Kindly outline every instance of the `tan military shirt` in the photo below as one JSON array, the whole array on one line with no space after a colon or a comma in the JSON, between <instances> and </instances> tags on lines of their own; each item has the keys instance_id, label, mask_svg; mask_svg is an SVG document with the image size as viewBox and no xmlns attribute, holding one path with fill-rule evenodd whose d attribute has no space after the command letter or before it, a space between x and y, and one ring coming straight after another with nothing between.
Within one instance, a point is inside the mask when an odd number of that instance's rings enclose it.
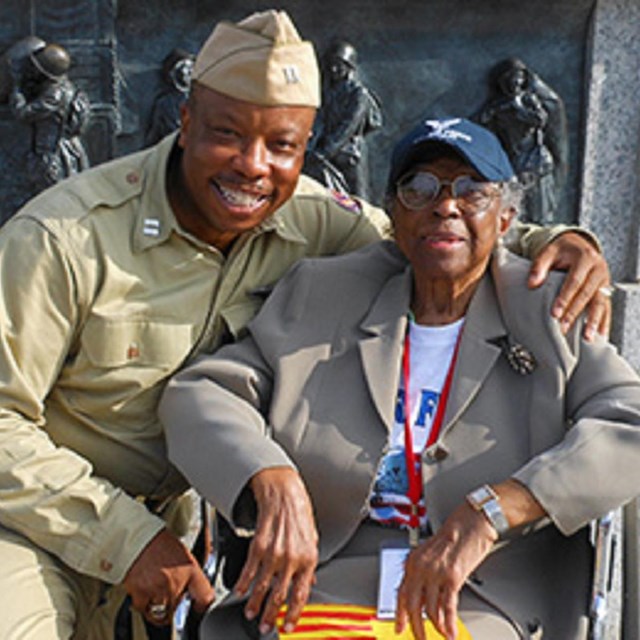
<instances>
[{"instance_id":1,"label":"tan military shirt","mask_svg":"<svg viewBox=\"0 0 640 640\"><path fill-rule=\"evenodd\" d=\"M185 481L168 463L156 406L167 378L198 353L216 348L224 340L235 338L258 309L267 292L293 262L304 256L345 252L379 239L381 233L368 216L352 210L353 202L341 202L304 177L294 197L270 219L237 241L227 257L179 229L165 196L165 168L174 140L172 136L155 148L94 168L35 198L0 231L0 274L3 292L0 317L0 524L22 532L78 571L112 582L122 581L128 567L164 523L132 497L164 498L186 489Z\"/></svg>"}]
</instances>

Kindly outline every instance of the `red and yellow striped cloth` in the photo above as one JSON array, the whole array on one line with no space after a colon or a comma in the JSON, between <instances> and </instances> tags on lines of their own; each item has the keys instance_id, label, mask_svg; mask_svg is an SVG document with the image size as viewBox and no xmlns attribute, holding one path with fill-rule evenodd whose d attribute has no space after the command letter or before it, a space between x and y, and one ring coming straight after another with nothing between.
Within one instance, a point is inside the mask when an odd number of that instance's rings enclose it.
<instances>
[{"instance_id":1,"label":"red and yellow striped cloth","mask_svg":"<svg viewBox=\"0 0 640 640\"><path fill-rule=\"evenodd\" d=\"M308 604L304 609L299 621L294 631L286 634L283 629L286 607L282 608L277 619L277 626L280 640L340 640L352 638L358 638L362 640L413 640L413 635L408 627L401 635L394 634L394 620L384 621L376 619L376 608L344 604ZM425 633L427 640L440 640L445 637L435 630L431 622L425 620ZM458 640L472 640L471 636L459 620L458 625Z\"/></svg>"}]
</instances>

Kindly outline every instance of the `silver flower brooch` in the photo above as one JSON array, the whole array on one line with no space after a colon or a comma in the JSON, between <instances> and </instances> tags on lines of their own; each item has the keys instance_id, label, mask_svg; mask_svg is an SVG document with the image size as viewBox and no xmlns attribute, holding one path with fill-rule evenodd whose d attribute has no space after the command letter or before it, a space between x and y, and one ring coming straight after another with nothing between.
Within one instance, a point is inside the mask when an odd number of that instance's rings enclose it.
<instances>
[{"instance_id":1,"label":"silver flower brooch","mask_svg":"<svg viewBox=\"0 0 640 640\"><path fill-rule=\"evenodd\" d=\"M520 344L512 341L508 336L499 340L499 345L512 369L517 373L524 376L532 373L537 368L537 362L533 354L527 348Z\"/></svg>"}]
</instances>

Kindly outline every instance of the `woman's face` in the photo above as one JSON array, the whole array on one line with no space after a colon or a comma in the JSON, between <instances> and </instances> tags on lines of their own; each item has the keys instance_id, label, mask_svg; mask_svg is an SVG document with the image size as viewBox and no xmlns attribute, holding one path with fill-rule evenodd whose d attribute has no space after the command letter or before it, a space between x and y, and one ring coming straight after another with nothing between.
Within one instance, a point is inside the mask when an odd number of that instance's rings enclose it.
<instances>
[{"instance_id":1,"label":"woman's face","mask_svg":"<svg viewBox=\"0 0 640 640\"><path fill-rule=\"evenodd\" d=\"M411 172L424 171L434 175L445 183L436 199L418 210L409 209L395 196L391 212L394 227L396 243L411 263L417 277L465 282L480 278L486 269L491 253L499 238L506 232L513 217L513 210L503 206L499 185L490 185L491 193L495 193L488 206L475 211L453 197L449 182L461 176L469 176L479 181L483 181L482 177L459 157L443 157L414 167Z\"/></svg>"}]
</instances>

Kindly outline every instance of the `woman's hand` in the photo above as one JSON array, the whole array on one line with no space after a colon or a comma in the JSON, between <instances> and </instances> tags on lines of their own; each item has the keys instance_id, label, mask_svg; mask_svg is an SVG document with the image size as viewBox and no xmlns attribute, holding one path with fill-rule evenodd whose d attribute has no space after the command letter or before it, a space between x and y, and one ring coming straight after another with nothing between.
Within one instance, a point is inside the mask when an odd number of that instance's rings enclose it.
<instances>
[{"instance_id":1,"label":"woman's hand","mask_svg":"<svg viewBox=\"0 0 640 640\"><path fill-rule=\"evenodd\" d=\"M447 519L441 529L411 552L406 562L404 577L399 589L396 619L396 632L400 633L409 622L416 640L425 640L422 613L426 613L437 630L449 640L456 639L458 594L467 578L489 553L498 536L495 530L486 518L465 502L457 508Z\"/></svg>"},{"instance_id":2,"label":"woman's hand","mask_svg":"<svg viewBox=\"0 0 640 640\"><path fill-rule=\"evenodd\" d=\"M466 580L487 556L498 538L497 532L486 516L465 501L450 515L438 531L410 553L407 559L404 576L399 589L396 619L396 632L401 632L409 622L416 640L425 640L422 614L425 612L436 629L449 640L455 640L457 629L458 605L458 595ZM532 523L544 517L546 513L534 496L524 485L514 479L509 479L492 487L499 499L500 505L510 527L515 528Z\"/></svg>"},{"instance_id":3,"label":"woman's hand","mask_svg":"<svg viewBox=\"0 0 640 640\"><path fill-rule=\"evenodd\" d=\"M297 471L289 468L279 467L264 470L257 473L249 482L259 508L255 535L250 545L246 562L235 587L236 593L243 595L251 589L251 594L245 609L246 619L254 619L263 608L259 631L264 635L272 629L281 606L288 601L289 605L283 626L287 632L292 631L308 598L315 575L315 570L318 559L318 537L310 499L305 486Z\"/></svg>"}]
</instances>

